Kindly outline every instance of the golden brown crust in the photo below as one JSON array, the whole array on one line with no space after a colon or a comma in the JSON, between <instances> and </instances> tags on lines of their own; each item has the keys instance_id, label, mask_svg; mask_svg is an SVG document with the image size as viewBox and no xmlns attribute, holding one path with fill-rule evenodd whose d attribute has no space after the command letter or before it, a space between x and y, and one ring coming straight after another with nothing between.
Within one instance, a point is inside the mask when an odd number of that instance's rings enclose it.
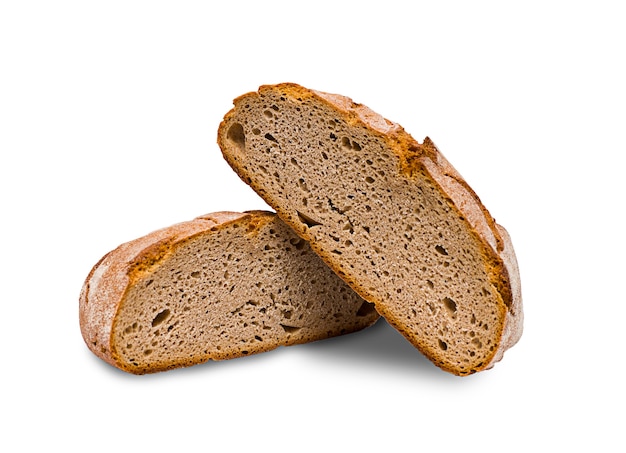
<instances>
[{"instance_id":1,"label":"golden brown crust","mask_svg":"<svg viewBox=\"0 0 626 453\"><path fill-rule=\"evenodd\" d=\"M348 97L311 90L292 83L283 84L261 86L258 91L241 96L235 100L235 108L226 114L218 132L218 141L225 158L242 179L261 195L296 232L311 243L311 247L324 259L329 266L353 287L362 297L375 303L379 312L395 327L402 332L422 351L420 339L404 327L404 323L389 312L380 300L375 300L370 292L359 279L345 273L339 264L338 259L318 244L311 235L308 228L268 192L263 185L244 169L236 154L224 151L228 148L226 133L227 127L234 119L239 105L245 104L245 100L277 92L284 93L285 98L294 98L300 101L313 98L319 103L328 106L349 125L361 127L386 141L389 149L397 155L401 164L400 172L409 177L420 173L433 181L448 200L450 207L458 212L460 217L466 219L468 227L483 245L483 252L490 267L491 282L500 292L504 322L500 328L502 338L492 355L492 359L483 364L478 370L488 368L501 358L504 351L516 343L521 336L523 319L519 271L508 233L495 221L476 194L462 177L443 156L428 136L422 144L413 139L401 126L384 118L363 105L355 103ZM447 369L454 373L455 369Z\"/></svg>"}]
</instances>

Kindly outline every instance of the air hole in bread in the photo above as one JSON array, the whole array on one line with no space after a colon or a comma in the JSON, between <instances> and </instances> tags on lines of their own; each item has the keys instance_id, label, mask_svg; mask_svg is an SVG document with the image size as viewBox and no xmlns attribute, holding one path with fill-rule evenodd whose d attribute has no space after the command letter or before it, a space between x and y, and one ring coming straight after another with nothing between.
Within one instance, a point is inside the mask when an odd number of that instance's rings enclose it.
<instances>
[{"instance_id":1,"label":"air hole in bread","mask_svg":"<svg viewBox=\"0 0 626 453\"><path fill-rule=\"evenodd\" d=\"M456 302L452 299L446 296L443 300L443 304L447 312L451 317L455 318L456 316L457 310L457 306Z\"/></svg>"},{"instance_id":2,"label":"air hole in bread","mask_svg":"<svg viewBox=\"0 0 626 453\"><path fill-rule=\"evenodd\" d=\"M441 254L447 256L448 254L447 250L443 247L441 245L437 245L435 248L436 251Z\"/></svg>"},{"instance_id":3,"label":"air hole in bread","mask_svg":"<svg viewBox=\"0 0 626 453\"><path fill-rule=\"evenodd\" d=\"M280 324L280 325L284 330L285 332L290 333L294 333L300 330L301 328L302 327L290 326L284 324Z\"/></svg>"},{"instance_id":4,"label":"air hole in bread","mask_svg":"<svg viewBox=\"0 0 626 453\"><path fill-rule=\"evenodd\" d=\"M277 141L271 134L267 133L264 136L266 139L274 142L278 142Z\"/></svg>"},{"instance_id":5,"label":"air hole in bread","mask_svg":"<svg viewBox=\"0 0 626 453\"><path fill-rule=\"evenodd\" d=\"M342 147L347 150L358 151L362 149L359 143L356 142L347 137L343 137L342 140Z\"/></svg>"},{"instance_id":6,"label":"air hole in bread","mask_svg":"<svg viewBox=\"0 0 626 453\"><path fill-rule=\"evenodd\" d=\"M311 228L315 226L322 225L320 222L315 220L309 216L299 211L296 211L298 216L299 220L309 228Z\"/></svg>"},{"instance_id":7,"label":"air hole in bread","mask_svg":"<svg viewBox=\"0 0 626 453\"><path fill-rule=\"evenodd\" d=\"M371 303L367 302L363 302L363 303L359 308L356 315L360 317L367 316L372 313L375 312L375 305Z\"/></svg>"},{"instance_id":8,"label":"air hole in bread","mask_svg":"<svg viewBox=\"0 0 626 453\"><path fill-rule=\"evenodd\" d=\"M310 192L309 191L308 187L304 179L300 178L298 181L298 185L302 191L306 192Z\"/></svg>"},{"instance_id":9,"label":"air hole in bread","mask_svg":"<svg viewBox=\"0 0 626 453\"><path fill-rule=\"evenodd\" d=\"M245 133L243 127L240 123L234 123L229 129L227 133L227 138L231 141L241 150L245 150L245 144L246 140Z\"/></svg>"},{"instance_id":10,"label":"air hole in bread","mask_svg":"<svg viewBox=\"0 0 626 453\"><path fill-rule=\"evenodd\" d=\"M448 349L448 346L446 342L440 339L439 338L438 343L440 348L445 351L446 350Z\"/></svg>"},{"instance_id":11,"label":"air hole in bread","mask_svg":"<svg viewBox=\"0 0 626 453\"><path fill-rule=\"evenodd\" d=\"M297 250L301 250L305 247L306 243L304 239L299 239L293 238L289 241Z\"/></svg>"},{"instance_id":12,"label":"air hole in bread","mask_svg":"<svg viewBox=\"0 0 626 453\"><path fill-rule=\"evenodd\" d=\"M170 310L169 309L165 309L157 314L154 318L152 322L152 327L156 327L162 323L168 318L170 314Z\"/></svg>"}]
</instances>

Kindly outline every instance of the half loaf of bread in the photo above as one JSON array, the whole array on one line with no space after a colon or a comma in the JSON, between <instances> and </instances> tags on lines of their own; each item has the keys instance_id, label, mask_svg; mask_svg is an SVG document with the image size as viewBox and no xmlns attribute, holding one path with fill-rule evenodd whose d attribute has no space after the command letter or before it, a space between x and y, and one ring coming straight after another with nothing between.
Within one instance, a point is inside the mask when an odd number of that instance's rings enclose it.
<instances>
[{"instance_id":1,"label":"half loaf of bread","mask_svg":"<svg viewBox=\"0 0 626 453\"><path fill-rule=\"evenodd\" d=\"M379 317L372 305L362 299L328 268L310 248L308 243L300 238L273 213L256 211L245 213L219 212L153 232L143 237L121 245L103 257L90 272L80 294L79 310L82 335L88 347L103 360L127 372L141 374L188 366L211 360L229 359L270 350L278 347L313 341L360 330L374 323Z\"/></svg>"},{"instance_id":2,"label":"half loaf of bread","mask_svg":"<svg viewBox=\"0 0 626 453\"><path fill-rule=\"evenodd\" d=\"M497 224L471 188L427 137L421 145L398 125L346 97L324 93L288 83L261 87L258 91L237 98L219 128L218 141L225 159L238 174L277 211L278 215L312 246L330 267L367 300L375 303L377 311L440 368L458 375L466 375L492 367L521 336L523 320L519 272L510 238L504 228Z\"/></svg>"}]
</instances>

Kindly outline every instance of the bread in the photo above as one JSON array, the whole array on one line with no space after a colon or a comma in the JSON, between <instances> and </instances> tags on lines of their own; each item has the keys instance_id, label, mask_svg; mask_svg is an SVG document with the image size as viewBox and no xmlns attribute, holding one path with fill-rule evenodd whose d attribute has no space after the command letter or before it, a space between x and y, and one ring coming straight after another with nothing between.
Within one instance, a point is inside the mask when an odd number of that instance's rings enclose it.
<instances>
[{"instance_id":1,"label":"bread","mask_svg":"<svg viewBox=\"0 0 626 453\"><path fill-rule=\"evenodd\" d=\"M319 254L328 265L365 299L375 304L377 311L440 368L458 375L467 375L492 367L521 336L523 320L519 272L510 238L505 229L496 223L469 185L443 156L428 137L420 144L398 125L346 97L319 92L289 83L262 87L257 91L235 99L233 109L225 115L218 132L218 141L224 157L235 171Z\"/></svg>"},{"instance_id":2,"label":"bread","mask_svg":"<svg viewBox=\"0 0 626 453\"><path fill-rule=\"evenodd\" d=\"M274 213L255 211L247 213L218 212L156 231L120 246L103 257L90 272L81 291L79 307L81 331L87 346L98 356L112 365L130 373L143 374L198 364L210 360L222 360L271 350L278 347L313 341L359 330L373 324L379 317L371 304L361 299L314 254L307 243L296 235Z\"/></svg>"}]
</instances>

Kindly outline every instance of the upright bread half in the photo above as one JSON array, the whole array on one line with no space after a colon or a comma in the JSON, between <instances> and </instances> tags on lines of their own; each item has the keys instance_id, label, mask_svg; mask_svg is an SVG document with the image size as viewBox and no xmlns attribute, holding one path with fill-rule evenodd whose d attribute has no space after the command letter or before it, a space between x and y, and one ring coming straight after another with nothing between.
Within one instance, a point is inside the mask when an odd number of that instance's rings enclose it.
<instances>
[{"instance_id":1,"label":"upright bread half","mask_svg":"<svg viewBox=\"0 0 626 453\"><path fill-rule=\"evenodd\" d=\"M220 360L244 356L284 346L313 341L360 330L374 323L379 317L371 304L363 300L327 267L302 239L289 228L273 213L255 211L247 213L218 212L156 231L120 246L103 257L90 272L81 291L79 306L81 332L87 346L98 356L112 365L130 373L143 374L198 364L210 360Z\"/></svg>"},{"instance_id":2,"label":"upright bread half","mask_svg":"<svg viewBox=\"0 0 626 453\"><path fill-rule=\"evenodd\" d=\"M466 375L492 367L521 336L523 320L519 272L509 235L491 216L472 189L427 137L421 145L398 125L346 97L319 92L293 84L261 86L258 91L237 98L219 128L218 141L225 158L239 176L275 209L280 217L311 245L327 264L364 298L375 304L377 311L440 368L458 375Z\"/></svg>"}]
</instances>

